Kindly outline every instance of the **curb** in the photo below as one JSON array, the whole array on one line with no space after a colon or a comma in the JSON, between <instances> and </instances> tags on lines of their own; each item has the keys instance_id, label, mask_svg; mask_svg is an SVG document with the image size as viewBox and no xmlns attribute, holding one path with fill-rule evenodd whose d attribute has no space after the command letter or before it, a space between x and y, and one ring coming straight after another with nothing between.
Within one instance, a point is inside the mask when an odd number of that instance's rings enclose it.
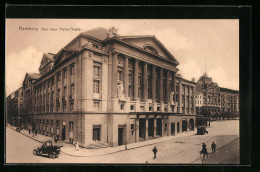
<instances>
[{"instance_id":1,"label":"curb","mask_svg":"<svg viewBox=\"0 0 260 172\"><path fill-rule=\"evenodd\" d=\"M106 155L117 153L125 151L139 148L148 146L153 145L159 143L165 142L171 140L177 139L178 138L173 138L171 139L162 141L155 143L148 144L144 145L131 148L130 148L126 150L120 150L113 152L103 154L95 155L86 156L82 155L83 156L77 155L75 155L69 154L65 152L61 151L63 153L69 156L76 157L94 157ZM189 137L191 136L186 136L184 137L180 137L183 138Z\"/></svg>"},{"instance_id":2,"label":"curb","mask_svg":"<svg viewBox=\"0 0 260 172\"><path fill-rule=\"evenodd\" d=\"M120 150L116 151L103 154L95 155L86 156L82 155L83 156L77 155L73 155L65 152L61 150L62 153L69 156L76 157L94 157L106 155L117 153L125 151L139 148L148 146L153 145L159 143L165 142L171 140L178 139L176 138L172 138L172 139L161 141L154 143L152 143L148 144L135 147L127 149L128 150ZM21 134L38 142L43 143L43 142L38 140L23 133L19 132ZM189 136L182 137L180 138L184 138L192 136L193 135L189 135ZM17 131L10 127L9 128L15 131Z\"/></svg>"}]
</instances>

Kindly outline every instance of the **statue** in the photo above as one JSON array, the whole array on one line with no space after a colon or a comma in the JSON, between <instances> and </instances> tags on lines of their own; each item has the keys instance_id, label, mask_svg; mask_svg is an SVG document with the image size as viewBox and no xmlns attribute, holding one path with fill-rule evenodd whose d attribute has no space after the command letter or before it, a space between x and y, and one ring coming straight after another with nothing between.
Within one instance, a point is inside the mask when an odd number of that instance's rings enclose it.
<instances>
[{"instance_id":1,"label":"statue","mask_svg":"<svg viewBox=\"0 0 260 172\"><path fill-rule=\"evenodd\" d=\"M119 83L118 84L117 88L118 92L118 96L119 100L121 100L125 99L125 95L123 83L121 82Z\"/></svg>"},{"instance_id":2,"label":"statue","mask_svg":"<svg viewBox=\"0 0 260 172\"><path fill-rule=\"evenodd\" d=\"M174 94L176 93L172 92L170 94L170 103L173 104L174 104Z\"/></svg>"},{"instance_id":3,"label":"statue","mask_svg":"<svg viewBox=\"0 0 260 172\"><path fill-rule=\"evenodd\" d=\"M107 32L107 36L108 38L117 37L117 33L118 29L117 30L114 26L108 29L110 30Z\"/></svg>"}]
</instances>

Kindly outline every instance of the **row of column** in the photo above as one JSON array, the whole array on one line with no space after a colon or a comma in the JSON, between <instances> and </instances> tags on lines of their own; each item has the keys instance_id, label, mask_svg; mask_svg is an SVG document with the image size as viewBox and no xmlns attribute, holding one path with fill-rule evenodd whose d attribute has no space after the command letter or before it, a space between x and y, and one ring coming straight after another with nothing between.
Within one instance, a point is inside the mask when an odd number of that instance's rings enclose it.
<instances>
[{"instance_id":1,"label":"row of column","mask_svg":"<svg viewBox=\"0 0 260 172\"><path fill-rule=\"evenodd\" d=\"M112 97L117 97L117 59L118 53L113 53L112 56ZM143 99L146 100L148 99L148 66L147 62L144 62L143 81ZM125 56L124 65L124 80L123 80L125 88L125 95L128 96L129 75L129 70L128 65L129 61L129 57ZM134 99L138 99L138 74L139 60L135 58L134 73ZM152 79L151 83L152 87L152 94L151 96L153 101L156 101L156 67L158 66L153 65L152 68ZM163 88L163 68L160 68L160 72L159 76L160 80L159 81L159 89L160 87L159 93L160 97L159 98L162 103L164 101L164 97L163 93L164 89L160 89ZM166 95L170 94L169 82L170 72L171 71L167 70L166 75ZM175 93L175 87L176 83L175 78L175 72L173 72L172 78L173 80L172 89ZM166 102L169 102L169 96L166 96Z\"/></svg>"}]
</instances>

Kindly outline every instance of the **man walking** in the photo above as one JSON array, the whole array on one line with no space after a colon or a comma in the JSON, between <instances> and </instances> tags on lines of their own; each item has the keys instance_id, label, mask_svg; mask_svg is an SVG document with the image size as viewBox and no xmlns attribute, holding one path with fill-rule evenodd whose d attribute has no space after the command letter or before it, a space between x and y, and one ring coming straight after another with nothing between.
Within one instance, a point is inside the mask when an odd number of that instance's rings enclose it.
<instances>
[{"instance_id":1,"label":"man walking","mask_svg":"<svg viewBox=\"0 0 260 172\"><path fill-rule=\"evenodd\" d=\"M216 147L216 145L213 140L211 147L213 153L214 151L215 153Z\"/></svg>"},{"instance_id":2,"label":"man walking","mask_svg":"<svg viewBox=\"0 0 260 172\"><path fill-rule=\"evenodd\" d=\"M156 154L158 151L156 147L157 146L155 146L152 151L153 151L154 155L153 159L157 158L156 157Z\"/></svg>"}]
</instances>

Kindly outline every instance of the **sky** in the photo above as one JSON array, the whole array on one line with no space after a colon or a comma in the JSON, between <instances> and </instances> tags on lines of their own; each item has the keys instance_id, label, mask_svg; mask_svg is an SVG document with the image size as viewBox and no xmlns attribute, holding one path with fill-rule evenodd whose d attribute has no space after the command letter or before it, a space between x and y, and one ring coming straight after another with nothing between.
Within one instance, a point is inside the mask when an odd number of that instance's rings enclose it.
<instances>
[{"instance_id":1,"label":"sky","mask_svg":"<svg viewBox=\"0 0 260 172\"><path fill-rule=\"evenodd\" d=\"M43 53L56 53L80 33L98 27L103 27L108 29L114 26L118 31L118 35L155 35L164 45L180 64L177 67L183 78L190 80L193 78L197 81L202 74L206 71L208 76L212 78L219 86L232 89L239 90L239 19L204 19L155 19L101 19L6 19L6 54L5 58L6 72L6 94L7 96L22 86L23 81L26 73L38 72ZM32 30L24 30L21 28L28 28L29 26Z\"/></svg>"}]
</instances>

